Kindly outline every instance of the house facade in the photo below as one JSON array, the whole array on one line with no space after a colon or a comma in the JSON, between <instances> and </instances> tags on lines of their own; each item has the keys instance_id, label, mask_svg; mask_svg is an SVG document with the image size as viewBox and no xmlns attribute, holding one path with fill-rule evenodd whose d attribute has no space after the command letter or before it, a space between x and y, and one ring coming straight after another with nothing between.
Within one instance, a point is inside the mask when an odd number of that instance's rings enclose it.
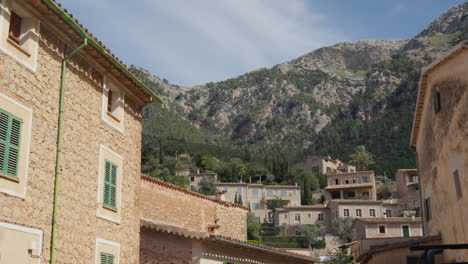
<instances>
[{"instance_id":1,"label":"house facade","mask_svg":"<svg viewBox=\"0 0 468 264\"><path fill-rule=\"evenodd\" d=\"M330 210L323 204L319 204L317 205L289 206L284 206L283 208L279 208L275 210L275 217L274 222L276 226L293 226L309 224L320 224L325 226L325 233L332 233L331 226L331 221Z\"/></svg>"},{"instance_id":2,"label":"house facade","mask_svg":"<svg viewBox=\"0 0 468 264\"><path fill-rule=\"evenodd\" d=\"M215 183L217 190L224 192L223 197L224 200L234 204L236 197L241 197L243 205L249 207L251 211L260 219L260 222L273 222L274 218L272 210L268 207L269 201L276 200L282 200L285 205L291 205L296 206L301 205L301 195L299 186L287 185L267 185L259 184L237 183Z\"/></svg>"},{"instance_id":3,"label":"house facade","mask_svg":"<svg viewBox=\"0 0 468 264\"><path fill-rule=\"evenodd\" d=\"M352 229L352 240L354 241L363 239L374 238L381 238L404 237L420 237L423 235L422 230L422 223L420 218L416 217L392 217L386 218L381 217L377 218L356 218L353 224Z\"/></svg>"},{"instance_id":4,"label":"house facade","mask_svg":"<svg viewBox=\"0 0 468 264\"><path fill-rule=\"evenodd\" d=\"M65 11L53 1L25 1L8 0L0 2L0 209L0 263L48 263L53 256L55 263L103 263L102 259L116 263L139 263L139 212L136 191L139 185L141 154L141 110L144 105L153 101L155 96L129 72L126 66Z\"/></svg>"},{"instance_id":5,"label":"house facade","mask_svg":"<svg viewBox=\"0 0 468 264\"><path fill-rule=\"evenodd\" d=\"M193 172L189 169L179 171L175 172L177 174L175 175L183 176L187 177L189 181L190 187L197 189L199 188L199 184L202 179L206 178L211 181L216 182L217 182L217 174L215 173L201 173L197 168L197 172Z\"/></svg>"},{"instance_id":6,"label":"house facade","mask_svg":"<svg viewBox=\"0 0 468 264\"><path fill-rule=\"evenodd\" d=\"M295 168L301 169L307 172L315 174L338 173L356 172L356 167L345 163L341 161L336 159L332 159L331 157L327 156L306 156L305 159L299 162L294 165Z\"/></svg>"},{"instance_id":7,"label":"house facade","mask_svg":"<svg viewBox=\"0 0 468 264\"><path fill-rule=\"evenodd\" d=\"M377 198L374 171L361 171L359 172L342 173L334 174L327 174L327 178L328 184L325 188L325 199L328 200L350 200L361 199L376 200Z\"/></svg>"},{"instance_id":8,"label":"house facade","mask_svg":"<svg viewBox=\"0 0 468 264\"><path fill-rule=\"evenodd\" d=\"M443 244L468 244L468 213L466 209L468 205L468 143L468 47L466 39L422 71L411 139L411 145L416 148L418 161L419 181L421 193L425 235L434 235L440 233ZM468 261L468 251L445 250L444 255L444 261Z\"/></svg>"},{"instance_id":9,"label":"house facade","mask_svg":"<svg viewBox=\"0 0 468 264\"><path fill-rule=\"evenodd\" d=\"M398 199L402 207L408 211L413 211L420 208L420 201L419 180L418 173L417 169L399 169L395 175L396 181L396 186L397 188L395 198Z\"/></svg>"}]
</instances>

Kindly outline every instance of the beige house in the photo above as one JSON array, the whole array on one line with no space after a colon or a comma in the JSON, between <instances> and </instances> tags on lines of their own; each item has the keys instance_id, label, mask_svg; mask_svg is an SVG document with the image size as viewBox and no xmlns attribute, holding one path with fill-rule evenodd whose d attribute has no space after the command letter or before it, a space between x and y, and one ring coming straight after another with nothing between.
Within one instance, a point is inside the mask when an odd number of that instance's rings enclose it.
<instances>
[{"instance_id":1,"label":"beige house","mask_svg":"<svg viewBox=\"0 0 468 264\"><path fill-rule=\"evenodd\" d=\"M331 223L330 210L323 204L319 204L317 205L289 206L285 206L281 208L276 209L274 215L275 219L274 220L275 226L294 226L306 224L321 224L325 226L325 232L330 234L331 230Z\"/></svg>"},{"instance_id":2,"label":"beige house","mask_svg":"<svg viewBox=\"0 0 468 264\"><path fill-rule=\"evenodd\" d=\"M331 157L327 156L306 156L305 159L295 164L294 167L300 169L304 170L306 172L317 174L335 173L339 173L356 172L356 167L345 163L341 161L336 159L332 159Z\"/></svg>"},{"instance_id":3,"label":"beige house","mask_svg":"<svg viewBox=\"0 0 468 264\"><path fill-rule=\"evenodd\" d=\"M200 173L198 169L197 169L196 173L191 171L190 169L187 169L175 172L177 174L175 175L183 176L187 177L192 188L199 188L199 184L201 180L205 177L211 181L216 182L217 182L217 174L215 173Z\"/></svg>"},{"instance_id":4,"label":"beige house","mask_svg":"<svg viewBox=\"0 0 468 264\"><path fill-rule=\"evenodd\" d=\"M140 246L140 263L144 264L163 263L190 263L207 264L238 263L242 264L253 263L270 263L274 264L287 263L315 263L317 259L279 249L246 242L247 228L246 216L248 208L208 197L150 177L143 176L140 185L140 225L141 229Z\"/></svg>"},{"instance_id":5,"label":"beige house","mask_svg":"<svg viewBox=\"0 0 468 264\"><path fill-rule=\"evenodd\" d=\"M375 176L373 171L362 171L358 172L343 173L333 174L327 174L328 185L325 189L325 200L332 200L336 199L341 200L347 199L348 200L363 199L376 200L377 196L376 195Z\"/></svg>"},{"instance_id":6,"label":"beige house","mask_svg":"<svg viewBox=\"0 0 468 264\"><path fill-rule=\"evenodd\" d=\"M269 222L271 223L275 220L271 209L268 208L268 201L275 200L282 200L285 205L291 205L296 206L301 205L301 195L299 186L287 185L268 185L258 184L236 183L216 183L215 185L218 190L224 191L223 198L226 201L233 203L236 197L242 197L242 201L244 206L250 207L250 209L260 220L260 222Z\"/></svg>"},{"instance_id":7,"label":"beige house","mask_svg":"<svg viewBox=\"0 0 468 264\"><path fill-rule=\"evenodd\" d=\"M466 39L422 71L411 139L411 146L415 147L418 154L418 167L423 209L425 235L441 234L443 244L468 244L468 190L468 133L468 42ZM443 255L445 262L458 261L468 261L468 251L446 250Z\"/></svg>"},{"instance_id":8,"label":"beige house","mask_svg":"<svg viewBox=\"0 0 468 264\"><path fill-rule=\"evenodd\" d=\"M141 110L144 105L153 101L156 96L128 71L126 66L63 9L52 0L32 1L5 0L0 3L0 221L0 263L49 263L53 257L54 263L104 263L138 263L139 229L140 218L136 192L139 185L141 154Z\"/></svg>"},{"instance_id":9,"label":"beige house","mask_svg":"<svg viewBox=\"0 0 468 264\"><path fill-rule=\"evenodd\" d=\"M359 240L369 238L379 238L402 237L418 237L422 236L422 225L421 218L413 217L394 217L384 218L381 217L377 218L356 218L353 224L352 229L352 241Z\"/></svg>"},{"instance_id":10,"label":"beige house","mask_svg":"<svg viewBox=\"0 0 468 264\"><path fill-rule=\"evenodd\" d=\"M395 217L399 216L400 212L400 208L397 201L389 200L330 200L327 207L330 208L330 214L332 219L339 217L369 218L374 217Z\"/></svg>"},{"instance_id":11,"label":"beige house","mask_svg":"<svg viewBox=\"0 0 468 264\"><path fill-rule=\"evenodd\" d=\"M419 180L418 173L417 169L399 169L396 174L395 179L396 177L396 185L397 189L396 191L395 198L399 200L399 204L405 209L409 211L420 207L420 201Z\"/></svg>"}]
</instances>

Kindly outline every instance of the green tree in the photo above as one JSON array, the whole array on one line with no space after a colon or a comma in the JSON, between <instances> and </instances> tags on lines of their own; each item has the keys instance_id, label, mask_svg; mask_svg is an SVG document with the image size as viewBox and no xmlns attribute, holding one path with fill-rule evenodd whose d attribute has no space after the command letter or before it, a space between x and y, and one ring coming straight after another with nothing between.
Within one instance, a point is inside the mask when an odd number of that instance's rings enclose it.
<instances>
[{"instance_id":1,"label":"green tree","mask_svg":"<svg viewBox=\"0 0 468 264\"><path fill-rule=\"evenodd\" d=\"M186 188L189 188L190 184L190 183L187 177L178 175L171 175L167 177L167 182L168 182L175 185Z\"/></svg>"},{"instance_id":2,"label":"green tree","mask_svg":"<svg viewBox=\"0 0 468 264\"><path fill-rule=\"evenodd\" d=\"M313 205L314 203L313 197L312 196L312 192L310 187L310 183L308 179L309 178L304 178L303 181L303 190L302 194L303 194L302 200L302 204L305 205Z\"/></svg>"},{"instance_id":3,"label":"green tree","mask_svg":"<svg viewBox=\"0 0 468 264\"><path fill-rule=\"evenodd\" d=\"M204 177L200 180L199 185L198 189L199 191L199 192L205 195L214 195L216 191L216 186L215 188L214 182L206 177Z\"/></svg>"},{"instance_id":4,"label":"green tree","mask_svg":"<svg viewBox=\"0 0 468 264\"><path fill-rule=\"evenodd\" d=\"M238 204L238 197L237 192L235 195L234 204Z\"/></svg>"},{"instance_id":5,"label":"green tree","mask_svg":"<svg viewBox=\"0 0 468 264\"><path fill-rule=\"evenodd\" d=\"M273 211L278 208L281 208L289 202L284 200L283 200L280 198L274 198L276 199L271 199L267 200L267 209L269 210L273 210Z\"/></svg>"},{"instance_id":6,"label":"green tree","mask_svg":"<svg viewBox=\"0 0 468 264\"><path fill-rule=\"evenodd\" d=\"M318 247L323 248L324 246L322 241L324 241L325 230L325 226L320 224L306 224L308 225L303 225L299 226L298 231L300 234L300 240L305 247L309 248L309 250L311 250Z\"/></svg>"},{"instance_id":7,"label":"green tree","mask_svg":"<svg viewBox=\"0 0 468 264\"><path fill-rule=\"evenodd\" d=\"M335 234L343 241L347 243L351 242L352 238L352 232L351 228L353 224L354 220L354 218L348 217L337 217L339 218L335 218L332 222L333 229L335 230Z\"/></svg>"},{"instance_id":8,"label":"green tree","mask_svg":"<svg viewBox=\"0 0 468 264\"><path fill-rule=\"evenodd\" d=\"M243 204L242 195L239 195L238 199L237 204L243 206Z\"/></svg>"},{"instance_id":9,"label":"green tree","mask_svg":"<svg viewBox=\"0 0 468 264\"><path fill-rule=\"evenodd\" d=\"M355 165L359 171L361 171L365 170L368 166L368 165L375 164L375 162L373 159L373 154L367 151L364 145L360 145L355 148L353 153L349 155L351 159L350 164Z\"/></svg>"},{"instance_id":10,"label":"green tree","mask_svg":"<svg viewBox=\"0 0 468 264\"><path fill-rule=\"evenodd\" d=\"M255 240L260 241L261 239L260 233L261 225L258 217L253 214L254 213L248 212L247 215L247 239L250 240Z\"/></svg>"}]
</instances>

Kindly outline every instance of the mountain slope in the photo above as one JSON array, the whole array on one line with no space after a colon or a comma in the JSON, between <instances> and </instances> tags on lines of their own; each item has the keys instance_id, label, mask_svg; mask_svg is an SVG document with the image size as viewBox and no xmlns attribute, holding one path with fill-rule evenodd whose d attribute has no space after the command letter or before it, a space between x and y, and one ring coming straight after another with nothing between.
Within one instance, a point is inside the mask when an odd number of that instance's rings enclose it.
<instances>
[{"instance_id":1,"label":"mountain slope","mask_svg":"<svg viewBox=\"0 0 468 264\"><path fill-rule=\"evenodd\" d=\"M415 167L414 153L409 147L409 137L420 69L443 52L468 36L468 2L448 10L414 38L403 40L369 40L352 43L341 43L328 47L321 48L291 61L280 64L268 69L264 68L225 81L190 87L181 87L172 85L139 68L134 68L135 72L149 84L156 88L166 102L166 109L197 127L204 129L205 135L221 135L240 145L251 145L261 143L275 143L295 146L304 153L328 154L347 160L350 152L357 144L364 144L376 155L377 163L374 167L380 173L392 174L396 168ZM158 119L145 118L146 123L158 122Z\"/></svg>"}]
</instances>

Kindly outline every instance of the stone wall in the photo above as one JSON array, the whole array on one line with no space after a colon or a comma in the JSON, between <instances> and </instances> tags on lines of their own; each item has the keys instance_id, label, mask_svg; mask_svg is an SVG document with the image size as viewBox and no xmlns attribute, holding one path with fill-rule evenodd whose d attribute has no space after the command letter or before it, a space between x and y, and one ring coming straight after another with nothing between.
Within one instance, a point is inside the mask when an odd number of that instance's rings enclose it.
<instances>
[{"instance_id":1,"label":"stone wall","mask_svg":"<svg viewBox=\"0 0 468 264\"><path fill-rule=\"evenodd\" d=\"M141 241L140 252L140 264L158 264L162 263L181 264L188 264L192 263L192 240L190 239L172 235L167 233L148 230L144 229L141 233L140 237Z\"/></svg>"},{"instance_id":2,"label":"stone wall","mask_svg":"<svg viewBox=\"0 0 468 264\"><path fill-rule=\"evenodd\" d=\"M116 242L121 244L120 263L138 263L139 229L139 218L136 191L140 179L141 141L141 120L140 111L142 106L125 97L125 132L121 133L104 123L101 117L102 87L98 77L94 76L95 68L91 67L92 61L82 50L68 67L65 102L62 164L62 173L60 180L56 250L56 263L94 263L96 239L97 237ZM44 236L41 261L46 264L49 260L53 192L58 111L62 54L59 52L67 38L45 24L41 24L41 34L38 50L37 71L33 72L8 55L0 52L0 93L33 110L29 166L25 198L20 198L0 193L0 220L44 230ZM96 217L97 184L100 144L105 145L123 157L122 222L118 224Z\"/></svg>"},{"instance_id":3,"label":"stone wall","mask_svg":"<svg viewBox=\"0 0 468 264\"><path fill-rule=\"evenodd\" d=\"M160 223L167 224L202 232L208 232L210 226L220 225L215 234L242 240L246 240L247 226L246 220L247 208L219 201L185 189L158 180L143 176L140 185L140 213L142 218Z\"/></svg>"},{"instance_id":4,"label":"stone wall","mask_svg":"<svg viewBox=\"0 0 468 264\"><path fill-rule=\"evenodd\" d=\"M466 49L455 57L447 61L429 73L428 78L417 143L419 174L423 203L425 199L430 198L431 219L425 222L425 231L426 235L441 233L444 244L451 244L468 243L468 209L468 192L466 186L468 186L468 76L468 50ZM468 253L453 251L444 252L446 262L462 258L466 261L468 260ZM437 89L440 94L441 111L436 114L434 110L434 94ZM454 171L458 171L462 195L460 198L457 195Z\"/></svg>"}]
</instances>

